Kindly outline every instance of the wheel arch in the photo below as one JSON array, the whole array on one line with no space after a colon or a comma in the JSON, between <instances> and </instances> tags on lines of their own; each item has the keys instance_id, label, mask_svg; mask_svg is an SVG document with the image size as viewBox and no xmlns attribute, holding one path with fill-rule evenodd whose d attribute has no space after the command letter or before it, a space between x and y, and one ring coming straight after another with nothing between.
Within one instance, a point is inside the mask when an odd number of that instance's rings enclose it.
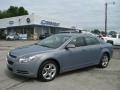
<instances>
[{"instance_id":1,"label":"wheel arch","mask_svg":"<svg viewBox=\"0 0 120 90\"><path fill-rule=\"evenodd\" d=\"M47 58L49 59L45 59L44 62L43 60L39 66L39 69L43 63L47 61L53 61L57 64L58 70L57 74L58 73L60 73L60 65L59 61L53 58Z\"/></svg>"},{"instance_id":2,"label":"wheel arch","mask_svg":"<svg viewBox=\"0 0 120 90\"><path fill-rule=\"evenodd\" d=\"M110 59L110 53L106 51L102 54L105 55L103 54L107 54L109 61Z\"/></svg>"}]
</instances>

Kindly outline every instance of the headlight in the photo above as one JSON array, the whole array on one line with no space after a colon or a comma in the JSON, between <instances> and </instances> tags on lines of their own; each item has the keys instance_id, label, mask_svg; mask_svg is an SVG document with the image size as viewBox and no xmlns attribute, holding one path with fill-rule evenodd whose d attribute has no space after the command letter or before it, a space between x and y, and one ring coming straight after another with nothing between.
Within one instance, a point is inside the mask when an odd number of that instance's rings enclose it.
<instances>
[{"instance_id":1,"label":"headlight","mask_svg":"<svg viewBox=\"0 0 120 90\"><path fill-rule=\"evenodd\" d=\"M19 61L21 63L26 63L30 61L31 61L36 58L36 56L32 56L28 58L23 57L25 58L20 58Z\"/></svg>"}]
</instances>

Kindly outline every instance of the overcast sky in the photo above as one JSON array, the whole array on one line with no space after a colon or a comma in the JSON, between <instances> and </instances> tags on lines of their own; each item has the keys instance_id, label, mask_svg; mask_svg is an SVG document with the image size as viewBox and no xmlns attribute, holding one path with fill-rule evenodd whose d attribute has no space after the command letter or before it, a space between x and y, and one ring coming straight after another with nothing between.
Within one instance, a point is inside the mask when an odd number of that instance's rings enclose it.
<instances>
[{"instance_id":1,"label":"overcast sky","mask_svg":"<svg viewBox=\"0 0 120 90\"><path fill-rule=\"evenodd\" d=\"M115 5L109 4L108 7L108 28L111 30L118 30L120 33L120 0L0 0L0 10L4 10L9 8L10 5L19 6L23 6L28 10L30 14L33 13L37 14L38 15L49 17L53 18L66 24L70 24L68 25L84 28L89 28L91 29L96 28L100 28L102 31L104 28L104 15L105 9L104 11L105 3L106 2L110 2L115 1L116 3Z\"/></svg>"}]
</instances>

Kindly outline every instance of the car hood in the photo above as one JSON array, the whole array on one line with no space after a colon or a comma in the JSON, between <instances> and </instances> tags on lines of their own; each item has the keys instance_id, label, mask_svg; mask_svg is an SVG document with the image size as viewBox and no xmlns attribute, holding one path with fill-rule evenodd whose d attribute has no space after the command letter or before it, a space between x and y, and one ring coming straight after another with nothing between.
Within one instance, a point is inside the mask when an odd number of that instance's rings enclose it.
<instances>
[{"instance_id":1,"label":"car hood","mask_svg":"<svg viewBox=\"0 0 120 90\"><path fill-rule=\"evenodd\" d=\"M49 50L54 50L51 48L49 48L38 45L29 45L21 47L11 50L9 54L14 57L15 55L15 57L19 57L27 55L31 55L43 53Z\"/></svg>"}]
</instances>

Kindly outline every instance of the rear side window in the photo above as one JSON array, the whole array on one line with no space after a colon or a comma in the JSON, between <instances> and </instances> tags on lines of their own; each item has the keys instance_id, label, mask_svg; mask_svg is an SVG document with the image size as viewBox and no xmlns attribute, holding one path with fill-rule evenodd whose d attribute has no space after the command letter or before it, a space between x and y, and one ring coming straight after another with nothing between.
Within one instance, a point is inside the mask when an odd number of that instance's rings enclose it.
<instances>
[{"instance_id":1,"label":"rear side window","mask_svg":"<svg viewBox=\"0 0 120 90\"><path fill-rule=\"evenodd\" d=\"M85 46L85 42L83 38L84 37L76 37L78 38L74 38L69 44L74 44L75 46L76 47Z\"/></svg>"},{"instance_id":2,"label":"rear side window","mask_svg":"<svg viewBox=\"0 0 120 90\"><path fill-rule=\"evenodd\" d=\"M89 45L95 45L100 43L97 38L93 37L85 37L86 44Z\"/></svg>"}]
</instances>

